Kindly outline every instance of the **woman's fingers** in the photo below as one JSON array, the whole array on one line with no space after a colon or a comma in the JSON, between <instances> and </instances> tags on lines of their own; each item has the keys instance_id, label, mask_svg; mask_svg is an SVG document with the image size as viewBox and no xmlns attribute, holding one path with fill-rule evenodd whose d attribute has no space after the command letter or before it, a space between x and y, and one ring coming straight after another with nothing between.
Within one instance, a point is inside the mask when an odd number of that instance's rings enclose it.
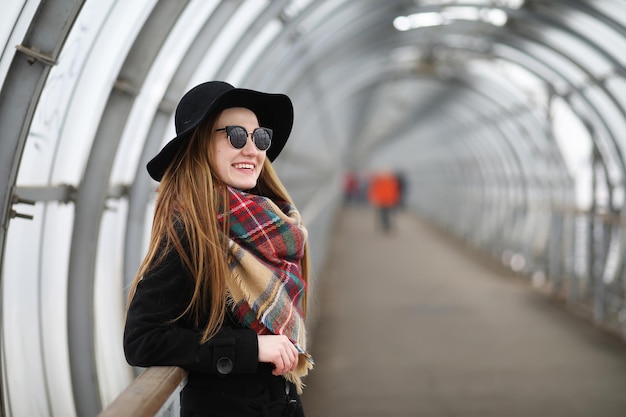
<instances>
[{"instance_id":1,"label":"woman's fingers","mask_svg":"<svg viewBox=\"0 0 626 417\"><path fill-rule=\"evenodd\" d=\"M281 342L277 348L277 360L274 362L275 368L273 372L274 375L282 375L290 371L294 368L294 364L297 360L297 352L289 340L287 340L286 343L283 341L279 341Z\"/></svg>"},{"instance_id":2,"label":"woman's fingers","mask_svg":"<svg viewBox=\"0 0 626 417\"><path fill-rule=\"evenodd\" d=\"M274 365L273 375L282 375L297 368L298 358L298 353L295 347L286 336L278 335L258 335L259 351L259 361L271 363Z\"/></svg>"},{"instance_id":3,"label":"woman's fingers","mask_svg":"<svg viewBox=\"0 0 626 417\"><path fill-rule=\"evenodd\" d=\"M278 356L276 360L272 362L274 364L274 368L272 372L275 375L281 375L285 373L284 370L284 362L282 358L282 356Z\"/></svg>"}]
</instances>

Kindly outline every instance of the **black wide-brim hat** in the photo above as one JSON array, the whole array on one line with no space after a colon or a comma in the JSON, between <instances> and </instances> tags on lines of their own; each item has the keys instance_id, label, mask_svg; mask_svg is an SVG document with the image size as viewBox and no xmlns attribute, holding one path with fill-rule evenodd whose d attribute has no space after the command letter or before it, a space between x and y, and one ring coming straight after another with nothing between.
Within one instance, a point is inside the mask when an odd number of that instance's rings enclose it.
<instances>
[{"instance_id":1,"label":"black wide-brim hat","mask_svg":"<svg viewBox=\"0 0 626 417\"><path fill-rule=\"evenodd\" d=\"M209 81L201 84L193 88L184 95L176 108L175 119L176 137L169 141L154 158L147 163L147 171L154 180L160 181L180 148L187 145L192 133L197 126L211 114L215 114L227 108L238 107L248 108L256 114L260 126L272 129L273 133L271 145L266 155L273 162L285 146L293 125L293 107L291 101L287 95L266 93L248 89L237 88L225 82L219 81Z\"/></svg>"}]
</instances>

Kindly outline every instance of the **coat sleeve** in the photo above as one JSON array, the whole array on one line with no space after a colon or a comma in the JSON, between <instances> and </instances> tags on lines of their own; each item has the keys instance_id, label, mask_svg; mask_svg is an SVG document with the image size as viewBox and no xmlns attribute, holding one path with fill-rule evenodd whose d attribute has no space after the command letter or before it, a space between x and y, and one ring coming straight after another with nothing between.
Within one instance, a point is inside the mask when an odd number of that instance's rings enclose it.
<instances>
[{"instance_id":1,"label":"coat sleeve","mask_svg":"<svg viewBox=\"0 0 626 417\"><path fill-rule=\"evenodd\" d=\"M123 339L125 356L129 364L142 367L157 366L179 366L187 370L214 374L247 373L255 372L258 365L258 341L256 333L252 329L234 327L224 324L213 338L204 344L200 344L201 330L184 324L189 321L183 319L172 323L184 310L188 304L192 291L192 281L186 274L179 256L175 251L171 251L161 265L145 275L138 284L127 313Z\"/></svg>"}]
</instances>

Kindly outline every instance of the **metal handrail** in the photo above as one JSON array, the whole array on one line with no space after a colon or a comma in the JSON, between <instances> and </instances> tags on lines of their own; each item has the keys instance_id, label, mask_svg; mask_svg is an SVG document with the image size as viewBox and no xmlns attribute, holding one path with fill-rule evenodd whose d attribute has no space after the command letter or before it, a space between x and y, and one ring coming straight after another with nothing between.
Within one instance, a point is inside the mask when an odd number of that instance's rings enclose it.
<instances>
[{"instance_id":1,"label":"metal handrail","mask_svg":"<svg viewBox=\"0 0 626 417\"><path fill-rule=\"evenodd\" d=\"M110 404L97 416L100 417L152 417L156 415L167 400L176 389L185 379L187 375L187 371L181 368L173 366L154 366L147 369L140 375L123 391L118 395L114 401Z\"/></svg>"}]
</instances>

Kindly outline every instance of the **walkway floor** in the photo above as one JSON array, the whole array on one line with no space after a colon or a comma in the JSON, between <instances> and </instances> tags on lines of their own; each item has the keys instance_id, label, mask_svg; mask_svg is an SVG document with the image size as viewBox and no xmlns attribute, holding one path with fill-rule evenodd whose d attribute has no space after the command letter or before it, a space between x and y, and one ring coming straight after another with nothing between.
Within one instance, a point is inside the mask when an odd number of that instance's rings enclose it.
<instances>
[{"instance_id":1,"label":"walkway floor","mask_svg":"<svg viewBox=\"0 0 626 417\"><path fill-rule=\"evenodd\" d=\"M470 256L470 252L406 214L398 215L395 233L386 236L376 230L374 211L363 208L346 210L337 225L327 266L320 281L318 296L319 315L312 333L315 368L307 379L303 400L307 417L598 417L626 417L626 344L566 311L513 277Z\"/></svg>"}]
</instances>

